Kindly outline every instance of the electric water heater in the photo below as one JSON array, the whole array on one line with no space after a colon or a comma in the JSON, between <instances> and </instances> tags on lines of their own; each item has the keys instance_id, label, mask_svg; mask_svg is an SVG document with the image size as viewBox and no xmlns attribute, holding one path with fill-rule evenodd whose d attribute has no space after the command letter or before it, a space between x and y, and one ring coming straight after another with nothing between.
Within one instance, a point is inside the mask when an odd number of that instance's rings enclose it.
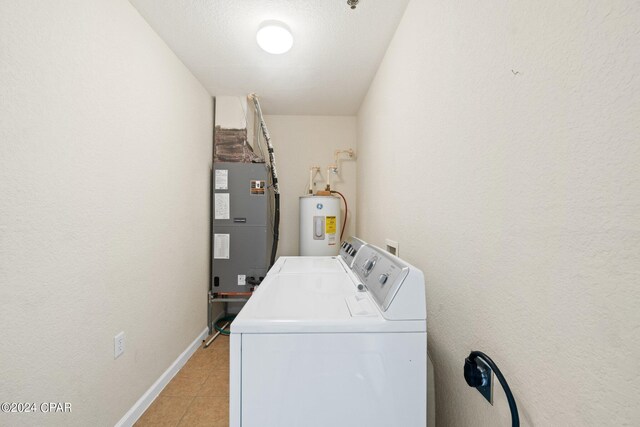
<instances>
[{"instance_id":1,"label":"electric water heater","mask_svg":"<svg viewBox=\"0 0 640 427\"><path fill-rule=\"evenodd\" d=\"M340 245L340 231L341 226L340 211L340 198L331 196L301 196L299 200L300 223L299 244L299 256L329 256L338 254Z\"/></svg>"}]
</instances>

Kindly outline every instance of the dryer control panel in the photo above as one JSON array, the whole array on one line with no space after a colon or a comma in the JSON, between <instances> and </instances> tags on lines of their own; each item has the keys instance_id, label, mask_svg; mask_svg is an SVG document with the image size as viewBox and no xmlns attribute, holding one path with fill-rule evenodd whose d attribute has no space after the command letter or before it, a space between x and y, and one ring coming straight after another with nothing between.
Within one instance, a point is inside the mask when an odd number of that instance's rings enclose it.
<instances>
[{"instance_id":1,"label":"dryer control panel","mask_svg":"<svg viewBox=\"0 0 640 427\"><path fill-rule=\"evenodd\" d=\"M386 311L392 303L394 297L402 285L409 272L409 266L398 258L376 247L367 245L361 247L353 264L352 269L357 276L359 277L382 311Z\"/></svg>"}]
</instances>

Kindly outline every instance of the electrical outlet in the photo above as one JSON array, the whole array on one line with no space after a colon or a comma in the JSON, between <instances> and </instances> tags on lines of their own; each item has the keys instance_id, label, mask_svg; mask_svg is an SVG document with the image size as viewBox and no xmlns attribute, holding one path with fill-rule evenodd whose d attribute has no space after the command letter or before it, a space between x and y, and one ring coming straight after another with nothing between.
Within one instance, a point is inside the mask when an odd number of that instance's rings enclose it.
<instances>
[{"instance_id":1,"label":"electrical outlet","mask_svg":"<svg viewBox=\"0 0 640 427\"><path fill-rule=\"evenodd\" d=\"M124 331L122 331L114 337L114 359L116 359L124 353L125 347L125 336Z\"/></svg>"},{"instance_id":2,"label":"electrical outlet","mask_svg":"<svg viewBox=\"0 0 640 427\"><path fill-rule=\"evenodd\" d=\"M483 380L483 384L477 387L476 388L489 403L493 406L493 373L491 368L479 356L475 359L478 366L482 372Z\"/></svg>"}]
</instances>

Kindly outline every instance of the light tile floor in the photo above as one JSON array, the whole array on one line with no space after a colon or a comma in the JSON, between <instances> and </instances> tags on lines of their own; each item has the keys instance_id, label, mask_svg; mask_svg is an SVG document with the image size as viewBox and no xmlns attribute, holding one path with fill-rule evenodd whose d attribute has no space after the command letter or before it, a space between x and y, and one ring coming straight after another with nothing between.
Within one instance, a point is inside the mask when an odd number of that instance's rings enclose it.
<instances>
[{"instance_id":1,"label":"light tile floor","mask_svg":"<svg viewBox=\"0 0 640 427\"><path fill-rule=\"evenodd\" d=\"M229 338L225 336L219 336L208 349L199 348L180 371L176 375L142 416L136 423L136 427L153 426L161 426L174 427L193 426L228 427L229 361Z\"/></svg>"}]
</instances>

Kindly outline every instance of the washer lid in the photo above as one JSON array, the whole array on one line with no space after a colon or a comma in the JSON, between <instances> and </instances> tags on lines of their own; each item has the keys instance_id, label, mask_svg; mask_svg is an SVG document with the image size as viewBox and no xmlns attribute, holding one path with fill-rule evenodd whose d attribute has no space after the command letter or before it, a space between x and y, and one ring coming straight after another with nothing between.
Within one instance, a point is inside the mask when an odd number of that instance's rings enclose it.
<instances>
[{"instance_id":1,"label":"washer lid","mask_svg":"<svg viewBox=\"0 0 640 427\"><path fill-rule=\"evenodd\" d=\"M269 273L343 273L346 271L343 264L339 258L334 256L321 256L317 257L280 257Z\"/></svg>"},{"instance_id":2,"label":"washer lid","mask_svg":"<svg viewBox=\"0 0 640 427\"><path fill-rule=\"evenodd\" d=\"M376 303L367 292L358 292L355 283L347 273L303 274L278 274L267 276L258 289L246 304L231 325L231 333L287 333L354 332L426 332L426 321L389 321L383 318Z\"/></svg>"}]
</instances>

